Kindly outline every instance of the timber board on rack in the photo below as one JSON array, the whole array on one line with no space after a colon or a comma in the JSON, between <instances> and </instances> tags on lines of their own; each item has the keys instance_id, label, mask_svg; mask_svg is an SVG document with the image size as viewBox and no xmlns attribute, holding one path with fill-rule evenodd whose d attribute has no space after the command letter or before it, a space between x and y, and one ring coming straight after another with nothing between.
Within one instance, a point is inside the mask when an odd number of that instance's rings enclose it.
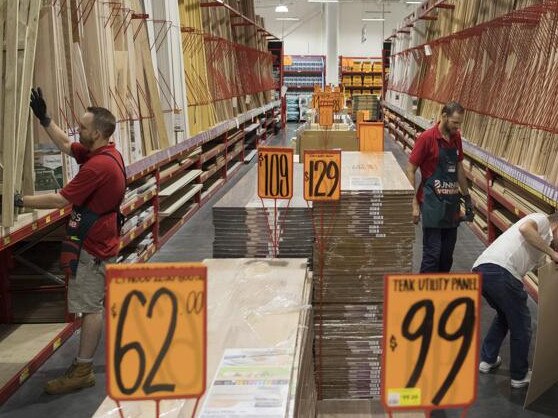
<instances>
[{"instance_id":1,"label":"timber board on rack","mask_svg":"<svg viewBox=\"0 0 558 418\"><path fill-rule=\"evenodd\" d=\"M211 129L198 134L165 150L162 150L126 167L129 184L148 174L155 171L160 166L166 164L196 147L240 126L240 125L273 108L280 106L281 101L274 101L260 108L253 109L233 119L221 123ZM62 209L52 210L37 210L32 213L20 215L13 227L0 227L0 251L34 234L43 228L69 215L71 206ZM156 193L154 189L128 203L123 206L123 213L128 214L136 208L154 197Z\"/></svg>"},{"instance_id":2,"label":"timber board on rack","mask_svg":"<svg viewBox=\"0 0 558 418\"><path fill-rule=\"evenodd\" d=\"M506 162L502 159L487 152L463 138L463 145L464 153L469 157L485 165L490 169L536 197L558 209L558 188L545 181L545 180L532 174L521 168L512 165ZM428 129L430 126L430 122L420 117L410 114L406 111L398 107L386 102L381 102L384 106L408 120L423 129Z\"/></svg>"},{"instance_id":3,"label":"timber board on rack","mask_svg":"<svg viewBox=\"0 0 558 418\"><path fill-rule=\"evenodd\" d=\"M0 371L0 404L4 403L26 380L32 374L71 336L78 327L76 322L57 324L24 324L0 325L0 332L1 336L0 341L0 363L2 367Z\"/></svg>"},{"instance_id":4,"label":"timber board on rack","mask_svg":"<svg viewBox=\"0 0 558 418\"><path fill-rule=\"evenodd\" d=\"M143 233L155 223L156 219L155 213L147 219L140 224L133 228L123 236L120 239L120 244L119 248L121 250L128 245Z\"/></svg>"}]
</instances>

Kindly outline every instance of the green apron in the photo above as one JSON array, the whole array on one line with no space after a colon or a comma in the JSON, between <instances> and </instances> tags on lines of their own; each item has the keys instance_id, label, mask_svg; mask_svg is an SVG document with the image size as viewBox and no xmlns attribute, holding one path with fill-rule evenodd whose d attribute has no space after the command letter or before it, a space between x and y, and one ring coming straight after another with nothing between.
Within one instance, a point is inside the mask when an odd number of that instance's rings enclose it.
<instances>
[{"instance_id":1,"label":"green apron","mask_svg":"<svg viewBox=\"0 0 558 418\"><path fill-rule=\"evenodd\" d=\"M456 228L459 224L459 191L457 171L458 156L458 152L457 148L442 148L438 142L439 157L438 158L438 164L434 173L423 182L424 199L422 206L422 222L424 228Z\"/></svg>"}]
</instances>

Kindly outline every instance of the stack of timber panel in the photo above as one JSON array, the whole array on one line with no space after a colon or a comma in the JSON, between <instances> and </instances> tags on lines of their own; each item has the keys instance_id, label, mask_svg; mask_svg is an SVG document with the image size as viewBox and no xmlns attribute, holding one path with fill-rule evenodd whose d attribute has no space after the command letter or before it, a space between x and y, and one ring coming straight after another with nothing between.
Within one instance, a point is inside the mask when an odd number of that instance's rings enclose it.
<instances>
[{"instance_id":1,"label":"stack of timber panel","mask_svg":"<svg viewBox=\"0 0 558 418\"><path fill-rule=\"evenodd\" d=\"M412 249L414 238L414 227L408 215L411 211L413 189L397 162L391 153L342 152L342 184L340 201L334 205L314 202L313 213L316 231L327 231L316 239L314 251L314 288L316 380L320 399L372 398L379 399L380 381L383 294L383 278L385 274L410 272L412 267Z\"/></svg>"},{"instance_id":2,"label":"stack of timber panel","mask_svg":"<svg viewBox=\"0 0 558 418\"><path fill-rule=\"evenodd\" d=\"M217 119L216 111L210 90L206 60L206 56L204 40L204 28L202 22L202 14L200 6L200 0L178 0L182 35L184 64L187 95L189 128L191 136L206 130L216 123Z\"/></svg>"},{"instance_id":3,"label":"stack of timber panel","mask_svg":"<svg viewBox=\"0 0 558 418\"><path fill-rule=\"evenodd\" d=\"M535 19L531 25L520 21L514 23L517 32L512 32L503 25L499 33L496 28L492 37L500 36L498 43L500 50L492 52L485 47L474 49L473 58L457 84L448 82L448 76L459 70L452 62L452 53L439 53L434 63L425 61L418 71L417 84L426 83L428 87L418 91L419 100L417 114L427 119L439 119L442 103L420 96L433 91L443 91L447 100L471 101L491 110L478 113L471 110L466 112L463 130L465 137L489 152L544 178L555 185L558 181L558 167L554 162L558 147L558 135L556 131L556 105L555 100L556 82L553 73L558 63L558 32L555 25L558 20L557 12L550 10L543 13L528 12ZM511 12L545 3L540 0L489 2L474 0L469 2L451 1L447 2L456 6L454 10L440 9L437 13L437 20L417 22L410 36L398 35L395 42L395 52L402 51L499 18ZM412 80L417 73L409 74L409 66L402 57L395 57L390 86L406 91L405 79ZM392 91L387 96L389 102L410 110L412 101L410 95ZM451 40L447 48L455 51L462 47L460 54L472 54L465 41L458 37ZM505 88L491 89L486 80L503 80ZM504 90L511 93L505 96L499 93ZM527 121L524 114L532 115ZM517 89L508 87L517 84Z\"/></svg>"},{"instance_id":4,"label":"stack of timber panel","mask_svg":"<svg viewBox=\"0 0 558 418\"><path fill-rule=\"evenodd\" d=\"M205 41L205 51L208 70L208 79L215 104L217 121L222 121L232 118L238 114L236 105L237 99L233 100L234 90L236 83L237 71L234 51L231 46L227 41L232 41L232 31L230 11L223 7L203 7L202 11L204 32L205 36L210 35L211 39Z\"/></svg>"},{"instance_id":5,"label":"stack of timber panel","mask_svg":"<svg viewBox=\"0 0 558 418\"><path fill-rule=\"evenodd\" d=\"M263 52L267 52L267 39L253 26L235 26L233 32L237 42L248 47L256 49ZM231 0L228 2L245 16L261 26L264 26L263 18L255 14L254 0ZM269 91L254 93L247 96L244 101L241 101L240 105L243 112L262 105L270 101L272 97L272 90ZM264 65L263 61L259 60L254 64L256 73L260 77L268 77L272 80L272 72L271 61Z\"/></svg>"},{"instance_id":6,"label":"stack of timber panel","mask_svg":"<svg viewBox=\"0 0 558 418\"><path fill-rule=\"evenodd\" d=\"M16 191L33 191L33 185L28 181L32 178L33 144L33 133L29 126L29 112L28 100L32 80L38 32L38 24L40 8L40 2L27 0L2 0L0 4L0 67L2 78L0 85L0 125L1 129L0 142L0 160L2 172L2 225L11 226L15 219L14 213L13 196Z\"/></svg>"},{"instance_id":7,"label":"stack of timber panel","mask_svg":"<svg viewBox=\"0 0 558 418\"><path fill-rule=\"evenodd\" d=\"M234 260L208 259L203 261L208 270L207 293L207 390L199 402L195 399L184 399L166 400L160 404L162 417L201 417L204 403L210 395L210 385L226 349L261 349L264 356L266 351L283 350L292 358L292 374L288 380L289 390L288 407L279 415L286 418L307 418L316 416L316 394L311 372L313 365L311 346L312 337L310 304L311 298L311 282L309 273L306 268L306 260L298 259L267 260L255 259L238 259ZM153 401L120 402L122 416L154 416L156 407ZM93 416L97 418L113 417L120 406L107 396ZM245 416L260 417L269 416L266 411L258 411L258 405L266 405L265 401L251 403L240 397L239 401L254 407L251 412L244 415L222 413L218 416ZM222 409L232 405L222 401Z\"/></svg>"},{"instance_id":8,"label":"stack of timber panel","mask_svg":"<svg viewBox=\"0 0 558 418\"><path fill-rule=\"evenodd\" d=\"M314 236L311 214L311 209L303 198L302 164L295 164L293 178L293 197L291 201L283 200L277 200L277 219L275 219L274 204L271 200L261 200L257 194L257 166L255 166L213 206L213 222L215 230L213 246L213 257L219 258L274 257L273 237L276 224L278 229L277 258L294 257L311 258Z\"/></svg>"}]
</instances>

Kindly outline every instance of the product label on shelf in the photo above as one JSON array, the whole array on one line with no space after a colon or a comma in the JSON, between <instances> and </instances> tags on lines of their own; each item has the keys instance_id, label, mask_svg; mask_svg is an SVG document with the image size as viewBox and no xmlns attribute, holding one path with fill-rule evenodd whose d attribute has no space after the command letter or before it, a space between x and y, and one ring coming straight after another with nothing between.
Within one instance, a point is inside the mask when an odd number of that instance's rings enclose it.
<instances>
[{"instance_id":1,"label":"product label on shelf","mask_svg":"<svg viewBox=\"0 0 558 418\"><path fill-rule=\"evenodd\" d=\"M199 263L151 263L147 264L109 264L106 271L107 291L106 337L107 391L111 398L117 400L154 400L178 398L198 398L204 393L206 385L207 317L207 267Z\"/></svg>"},{"instance_id":2,"label":"product label on shelf","mask_svg":"<svg viewBox=\"0 0 558 418\"><path fill-rule=\"evenodd\" d=\"M262 199L291 199L293 195L293 155L294 153L292 148L267 147L258 147L258 196Z\"/></svg>"},{"instance_id":3,"label":"product label on shelf","mask_svg":"<svg viewBox=\"0 0 558 418\"><path fill-rule=\"evenodd\" d=\"M304 152L304 199L308 201L336 201L340 199L341 189L341 150L308 150Z\"/></svg>"},{"instance_id":4,"label":"product label on shelf","mask_svg":"<svg viewBox=\"0 0 558 418\"><path fill-rule=\"evenodd\" d=\"M219 417L238 418L251 417L284 418L289 404L289 388L293 365L293 359L292 354L280 349L271 348L267 349L226 349L204 404L199 415L202 418L212 418Z\"/></svg>"},{"instance_id":5,"label":"product label on shelf","mask_svg":"<svg viewBox=\"0 0 558 418\"><path fill-rule=\"evenodd\" d=\"M427 410L454 407L464 407L472 404L476 398L478 369L479 323L481 292L481 277L477 274L454 274L390 275L385 277L385 291L383 349L382 401L386 410L399 409L410 407Z\"/></svg>"}]
</instances>

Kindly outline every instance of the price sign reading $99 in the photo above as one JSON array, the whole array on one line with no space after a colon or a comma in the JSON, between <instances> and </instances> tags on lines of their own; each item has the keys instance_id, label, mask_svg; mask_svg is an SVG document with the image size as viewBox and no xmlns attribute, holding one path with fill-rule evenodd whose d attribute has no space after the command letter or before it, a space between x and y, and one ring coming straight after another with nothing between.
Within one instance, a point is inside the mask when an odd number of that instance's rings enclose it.
<instances>
[{"instance_id":1,"label":"price sign reading $99","mask_svg":"<svg viewBox=\"0 0 558 418\"><path fill-rule=\"evenodd\" d=\"M113 400L154 400L180 398L199 398L205 392L206 380L207 319L206 315L207 299L207 268L202 264L181 263L165 264L138 264L108 265L106 274L107 286L106 340L107 392Z\"/></svg>"},{"instance_id":2,"label":"price sign reading $99","mask_svg":"<svg viewBox=\"0 0 558 418\"><path fill-rule=\"evenodd\" d=\"M475 402L478 371L478 351L481 280L478 274L424 274L420 275L389 275L385 277L385 288L382 381L382 403L387 410L406 409L435 409L453 407L465 407Z\"/></svg>"},{"instance_id":3,"label":"price sign reading $99","mask_svg":"<svg viewBox=\"0 0 558 418\"><path fill-rule=\"evenodd\" d=\"M266 147L258 147L258 196L263 199L291 199L293 195L293 148Z\"/></svg>"},{"instance_id":4,"label":"price sign reading $99","mask_svg":"<svg viewBox=\"0 0 558 418\"><path fill-rule=\"evenodd\" d=\"M304 198L308 201L334 201L340 199L341 189L341 150L309 150L304 152Z\"/></svg>"}]
</instances>

